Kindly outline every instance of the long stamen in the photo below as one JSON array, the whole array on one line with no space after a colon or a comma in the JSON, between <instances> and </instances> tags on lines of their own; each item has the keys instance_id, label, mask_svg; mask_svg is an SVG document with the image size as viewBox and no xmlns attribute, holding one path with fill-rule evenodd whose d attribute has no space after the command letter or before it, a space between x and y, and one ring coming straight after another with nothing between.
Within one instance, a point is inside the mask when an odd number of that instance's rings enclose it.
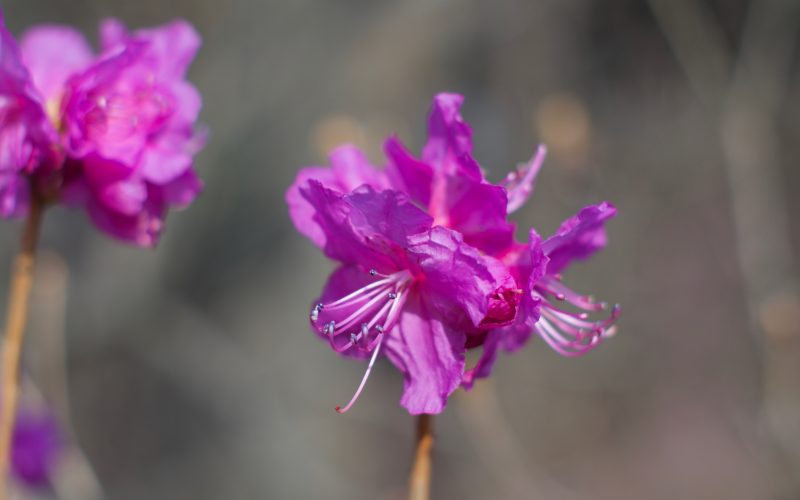
<instances>
[{"instance_id":1,"label":"long stamen","mask_svg":"<svg viewBox=\"0 0 800 500\"><path fill-rule=\"evenodd\" d=\"M533 297L541 300L541 315L534 328L537 334L552 348L561 355L572 357L582 355L598 346L601 341L617 333L615 324L620 312L619 306L615 305L608 316L597 321L590 320L590 313L595 313L608 308L607 304L595 302L591 297L580 295L559 281L560 277L547 277L537 284L532 293ZM560 301L565 301L583 310L578 312L573 312L552 304L550 296Z\"/></svg>"},{"instance_id":2,"label":"long stamen","mask_svg":"<svg viewBox=\"0 0 800 500\"><path fill-rule=\"evenodd\" d=\"M325 307L331 308L345 305L349 303L354 299L360 298L367 292L383 285L391 285L392 281L389 277L369 284L361 288L344 297L325 305Z\"/></svg>"},{"instance_id":3,"label":"long stamen","mask_svg":"<svg viewBox=\"0 0 800 500\"><path fill-rule=\"evenodd\" d=\"M336 407L338 412L343 413L349 410L362 392L386 336L395 325L414 281L413 275L407 269L385 275L372 268L368 274L379 279L339 299L326 303L318 303L311 309L310 318L312 323L329 342L333 350L339 353L345 353L355 348L362 352L371 353L369 364L360 384L350 402L343 407Z\"/></svg>"},{"instance_id":4,"label":"long stamen","mask_svg":"<svg viewBox=\"0 0 800 500\"><path fill-rule=\"evenodd\" d=\"M384 335L382 331L378 336L377 344L374 350L365 373L356 391L349 402L344 407L336 406L335 409L338 413L342 414L346 412L351 408L358 398L363 390L380 351Z\"/></svg>"}]
</instances>

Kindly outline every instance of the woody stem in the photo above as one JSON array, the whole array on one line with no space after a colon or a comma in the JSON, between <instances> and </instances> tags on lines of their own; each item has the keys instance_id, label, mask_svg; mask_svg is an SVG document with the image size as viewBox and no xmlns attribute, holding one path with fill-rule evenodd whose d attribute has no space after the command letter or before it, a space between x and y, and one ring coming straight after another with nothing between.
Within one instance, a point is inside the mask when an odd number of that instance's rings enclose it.
<instances>
[{"instance_id":1,"label":"woody stem","mask_svg":"<svg viewBox=\"0 0 800 500\"><path fill-rule=\"evenodd\" d=\"M409 500L429 500L430 496L431 464L432 466L431 453L434 441L433 434L433 416L429 414L422 414L417 417L417 427L415 456L409 481Z\"/></svg>"},{"instance_id":2,"label":"woody stem","mask_svg":"<svg viewBox=\"0 0 800 500\"><path fill-rule=\"evenodd\" d=\"M15 261L11 279L4 338L2 348L2 405L0 409L0 499L8 499L7 482L10 459L10 450L15 420L19 389L19 367L33 278L36 250L44 205L43 201L33 197L22 236L21 247Z\"/></svg>"}]
</instances>

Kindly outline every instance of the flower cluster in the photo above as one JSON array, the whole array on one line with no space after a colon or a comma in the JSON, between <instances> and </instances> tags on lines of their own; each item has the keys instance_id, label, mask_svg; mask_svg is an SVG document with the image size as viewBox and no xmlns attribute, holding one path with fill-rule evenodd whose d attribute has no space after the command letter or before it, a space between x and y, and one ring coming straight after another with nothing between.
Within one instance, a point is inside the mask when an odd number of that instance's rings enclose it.
<instances>
[{"instance_id":1,"label":"flower cluster","mask_svg":"<svg viewBox=\"0 0 800 500\"><path fill-rule=\"evenodd\" d=\"M586 258L605 245L604 222L615 215L615 208L607 202L587 207L563 223L554 235L544 240L532 229L527 243L514 241L515 226L507 216L522 206L533 192L535 180L546 153L540 146L533 158L496 185L488 181L472 155L472 132L459 113L463 98L453 93L435 96L428 122L428 139L418 159L394 136L385 141L386 169L376 169L355 146L341 146L330 154L330 167L303 168L285 196L296 228L339 264L310 312L311 327L341 355L370 360L366 373L352 400L340 412L348 411L361 392L376 358L382 353L404 374L404 390L401 403L411 414L442 412L450 394L460 386L470 388L476 378L489 376L499 348L511 352L521 347L534 332L559 353L569 357L586 353L614 333L619 308L615 306L602 318L596 316L609 306L569 289L559 275L573 260ZM470 369L465 366L465 351L482 346L480 361Z\"/></svg>"},{"instance_id":2,"label":"flower cluster","mask_svg":"<svg viewBox=\"0 0 800 500\"><path fill-rule=\"evenodd\" d=\"M24 216L33 196L42 202L58 202L85 209L95 225L110 236L139 246L150 247L157 243L169 207L186 207L201 191L201 183L193 169L193 156L205 141L194 129L202 101L196 89L185 80L185 74L200 44L199 36L187 22L176 21L159 28L129 32L118 20L105 20L100 26L101 52L96 56L80 33L63 26L36 26L24 34L18 44L6 29L0 11L0 217Z\"/></svg>"}]
</instances>

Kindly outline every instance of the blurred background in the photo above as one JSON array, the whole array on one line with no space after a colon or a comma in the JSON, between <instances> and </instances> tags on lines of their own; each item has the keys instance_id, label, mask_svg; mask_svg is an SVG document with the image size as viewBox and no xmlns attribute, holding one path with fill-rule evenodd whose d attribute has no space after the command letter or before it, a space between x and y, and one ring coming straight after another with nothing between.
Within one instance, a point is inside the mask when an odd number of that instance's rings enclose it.
<instances>
[{"instance_id":1,"label":"blurred background","mask_svg":"<svg viewBox=\"0 0 800 500\"><path fill-rule=\"evenodd\" d=\"M293 230L282 196L300 166L326 164L326 151L343 141L356 142L380 165L382 139L395 131L417 152L424 142L427 107L436 91L465 93L464 115L474 128L476 157L496 182L544 141L551 150L532 201L516 215L523 235L532 223L545 235L585 204L612 199L621 213L609 226L609 248L589 262L574 266L566 278L575 288L623 305L619 335L586 358L564 359L537 340L496 364L496 374L469 393L457 392L436 424L433 499L800 499L800 307L797 266L800 255L800 77L797 54L800 2L788 0L596 0L480 1L206 0L1 0L7 24L15 36L36 23L74 24L94 41L98 20L115 15L132 27L153 26L181 16L195 24L205 42L189 74L204 96L203 120L213 133L196 163L207 189L190 209L171 215L161 246L153 252L124 247L94 232L82 213L53 209L45 223L26 361L27 377L38 390L73 428L76 443L49 490L22 490L20 498L78 498L198 500L269 498L402 499L412 454L414 420L399 406L402 377L388 362L379 362L357 407L342 417L332 407L347 401L363 372L363 364L338 358L308 330L308 310L332 267L317 249ZM21 225L0 225L0 284L6 282Z\"/></svg>"}]
</instances>

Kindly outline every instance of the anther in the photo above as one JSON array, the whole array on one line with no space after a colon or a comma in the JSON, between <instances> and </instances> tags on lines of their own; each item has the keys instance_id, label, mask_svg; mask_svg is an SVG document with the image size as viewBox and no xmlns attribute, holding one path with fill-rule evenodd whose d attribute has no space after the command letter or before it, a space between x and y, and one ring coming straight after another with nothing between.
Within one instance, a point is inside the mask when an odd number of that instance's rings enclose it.
<instances>
[{"instance_id":1,"label":"anther","mask_svg":"<svg viewBox=\"0 0 800 500\"><path fill-rule=\"evenodd\" d=\"M397 295L395 292L390 292L388 295L389 299L396 299Z\"/></svg>"}]
</instances>

